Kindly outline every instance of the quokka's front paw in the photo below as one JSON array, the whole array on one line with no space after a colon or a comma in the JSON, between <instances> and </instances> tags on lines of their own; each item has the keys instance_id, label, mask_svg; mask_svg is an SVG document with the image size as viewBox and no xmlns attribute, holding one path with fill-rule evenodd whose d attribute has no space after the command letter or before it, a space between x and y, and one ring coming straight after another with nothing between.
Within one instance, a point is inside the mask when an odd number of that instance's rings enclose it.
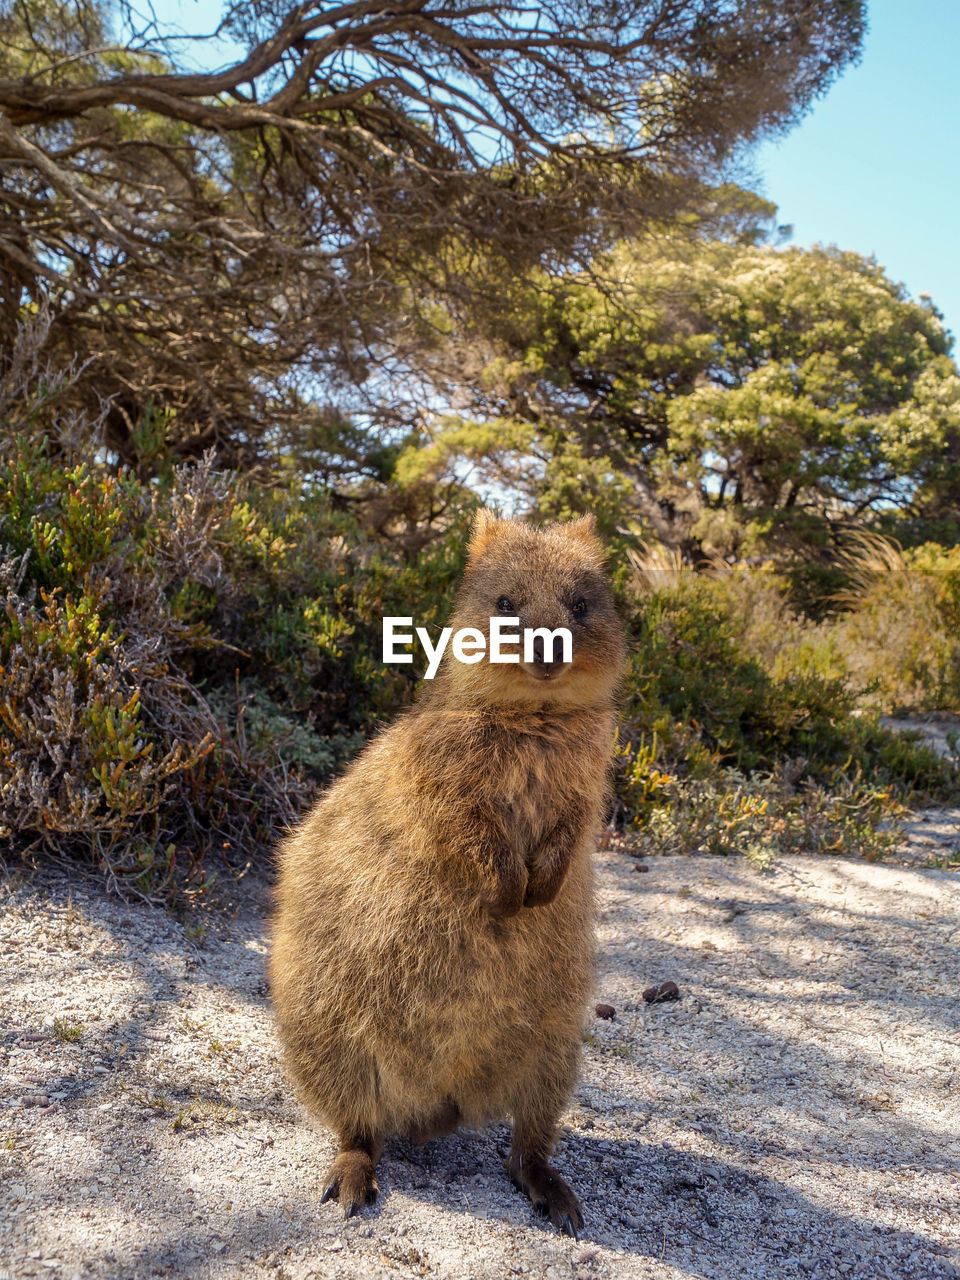
<instances>
[{"instance_id":1,"label":"quokka's front paw","mask_svg":"<svg viewBox=\"0 0 960 1280\"><path fill-rule=\"evenodd\" d=\"M562 886L569 860L557 857L531 869L529 873L523 900L523 907L535 907L545 905L554 899Z\"/></svg>"},{"instance_id":2,"label":"quokka's front paw","mask_svg":"<svg viewBox=\"0 0 960 1280\"><path fill-rule=\"evenodd\" d=\"M528 882L527 869L517 860L504 858L494 871L494 884L488 884L481 894L481 904L495 920L515 915L523 908Z\"/></svg>"}]
</instances>

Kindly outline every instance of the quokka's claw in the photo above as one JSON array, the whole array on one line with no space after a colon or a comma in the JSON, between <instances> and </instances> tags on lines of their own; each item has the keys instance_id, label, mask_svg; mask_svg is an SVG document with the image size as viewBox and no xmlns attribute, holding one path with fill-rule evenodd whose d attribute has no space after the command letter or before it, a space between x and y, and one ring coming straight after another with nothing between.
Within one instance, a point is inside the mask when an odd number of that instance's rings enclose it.
<instances>
[{"instance_id":1,"label":"quokka's claw","mask_svg":"<svg viewBox=\"0 0 960 1280\"><path fill-rule=\"evenodd\" d=\"M570 1214L565 1214L558 1225L558 1229L561 1234L568 1235L579 1241L579 1228L583 1226L582 1216L578 1215L579 1221L575 1220Z\"/></svg>"},{"instance_id":2,"label":"quokka's claw","mask_svg":"<svg viewBox=\"0 0 960 1280\"><path fill-rule=\"evenodd\" d=\"M378 1191L373 1162L365 1151L351 1150L339 1154L328 1172L321 1195L321 1204L336 1197L343 1212L344 1219L350 1218L364 1206L371 1204L377 1199Z\"/></svg>"},{"instance_id":3,"label":"quokka's claw","mask_svg":"<svg viewBox=\"0 0 960 1280\"><path fill-rule=\"evenodd\" d=\"M583 1228L584 1220L579 1202L574 1192L560 1175L544 1160L523 1160L513 1155L507 1162L507 1171L515 1185L529 1196L537 1213L550 1219L553 1226L561 1233L579 1240L579 1231Z\"/></svg>"}]
</instances>

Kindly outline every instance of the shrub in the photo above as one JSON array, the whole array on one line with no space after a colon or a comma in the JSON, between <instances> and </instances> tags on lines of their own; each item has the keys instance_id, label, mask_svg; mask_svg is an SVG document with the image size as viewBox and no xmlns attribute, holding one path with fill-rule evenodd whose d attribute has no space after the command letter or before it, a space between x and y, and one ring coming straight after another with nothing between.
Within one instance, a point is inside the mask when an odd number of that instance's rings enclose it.
<instances>
[{"instance_id":1,"label":"shrub","mask_svg":"<svg viewBox=\"0 0 960 1280\"><path fill-rule=\"evenodd\" d=\"M357 751L380 717L389 716L413 694L415 674L380 663L381 614L417 612L419 621L439 624L462 565L462 530L425 550L416 563L366 538L350 517L332 511L322 497L258 488L214 468L212 458L172 468L165 478L148 484L89 462L67 461L43 442L10 446L0 466L0 589L5 603L0 628L0 830L20 848L93 858L115 882L149 895L204 880L218 864L236 869L268 848L278 832Z\"/></svg>"},{"instance_id":2,"label":"shrub","mask_svg":"<svg viewBox=\"0 0 960 1280\"><path fill-rule=\"evenodd\" d=\"M275 821L290 818L298 787L278 788L278 761L268 752L252 752L184 672L186 656L216 643L204 630L177 616L170 590L181 572L215 577L216 542L210 527L197 526L197 513L227 501L227 483L207 464L179 469L165 501L132 479L112 475L92 465L69 466L50 458L41 446L13 448L0 467L0 539L5 543L0 580L5 605L0 634L0 827L21 847L40 847L60 855L80 850L97 860L112 879L149 894L170 883L178 870L196 881L208 875L209 853L247 852Z\"/></svg>"},{"instance_id":3,"label":"shrub","mask_svg":"<svg viewBox=\"0 0 960 1280\"><path fill-rule=\"evenodd\" d=\"M436 630L444 622L463 564L468 505L452 513L448 530L414 557L363 530L354 516L302 487L264 488L215 468L211 460L171 467L150 483L29 437L7 447L0 468L0 829L19 849L93 859L115 884L152 896L208 881L218 866L237 870L268 849L276 834L415 691L417 668L382 666L382 616L411 615ZM905 798L953 794L957 772L917 741L882 730L876 701L907 685L933 700L955 691L960 578L957 555L928 547L911 552L900 595L870 582L833 617L813 624L791 610L789 582L768 571L692 573L675 560L659 563L641 584L623 554L616 559L615 578L629 629L632 655L618 754L617 791L620 820L635 827L651 848L753 849L758 857L799 847L883 852L883 822ZM902 622L908 604L920 630ZM922 610L902 594L920 592Z\"/></svg>"},{"instance_id":4,"label":"shrub","mask_svg":"<svg viewBox=\"0 0 960 1280\"><path fill-rule=\"evenodd\" d=\"M850 538L837 560L837 588L823 603L816 621L793 610L792 584L787 575L740 571L727 576L734 587L746 647L778 681L800 671L843 679L856 694L857 707L885 713L957 712L960 708L960 549L928 544L903 552L896 542L863 533Z\"/></svg>"},{"instance_id":5,"label":"shrub","mask_svg":"<svg viewBox=\"0 0 960 1280\"><path fill-rule=\"evenodd\" d=\"M873 704L885 710L916 712L960 709L960 547L947 549L929 543L903 553L895 542L872 537L861 537L847 558L850 585L839 599L845 609L823 628L844 656L852 679L875 685Z\"/></svg>"},{"instance_id":6,"label":"shrub","mask_svg":"<svg viewBox=\"0 0 960 1280\"><path fill-rule=\"evenodd\" d=\"M822 624L802 619L790 606L790 581L764 568L698 573L654 560L638 578L621 582L632 644L625 710L617 750L616 787L620 822L639 828L650 848L786 850L803 846L879 855L891 843L887 824L904 803L954 797L960 789L957 764L943 759L916 734L897 734L884 729L877 714L878 664L864 635L850 641L847 616ZM949 579L938 578L934 589L948 611L954 599Z\"/></svg>"},{"instance_id":7,"label":"shrub","mask_svg":"<svg viewBox=\"0 0 960 1280\"><path fill-rule=\"evenodd\" d=\"M859 774L839 781L832 789L808 779L798 784L796 775L804 770L804 761L784 761L768 775L746 775L736 770L721 770L707 779L672 780L659 805L650 811L634 845L634 852L656 854L699 853L745 855L762 868L782 854L830 854L857 855L873 861L881 858L895 846L899 835L896 819L903 810L887 789L865 784Z\"/></svg>"},{"instance_id":8,"label":"shrub","mask_svg":"<svg viewBox=\"0 0 960 1280\"><path fill-rule=\"evenodd\" d=\"M324 736L366 734L412 696L417 678L412 667L385 667L381 660L383 615L416 615L419 625L440 629L463 566L467 514L445 536L424 548L414 560L364 533L354 521L331 510L324 496L293 491L248 491L232 515L223 568L235 590L230 600L221 591L193 601L187 613L237 650L230 663L246 678L256 681L276 704L301 717ZM223 657L210 653L206 670L212 677Z\"/></svg>"}]
</instances>

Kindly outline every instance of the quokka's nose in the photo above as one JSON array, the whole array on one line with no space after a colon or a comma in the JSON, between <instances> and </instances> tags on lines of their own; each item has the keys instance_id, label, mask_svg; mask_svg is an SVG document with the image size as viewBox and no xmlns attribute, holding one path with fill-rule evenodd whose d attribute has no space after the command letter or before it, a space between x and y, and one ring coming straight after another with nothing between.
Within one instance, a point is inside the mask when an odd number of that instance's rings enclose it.
<instances>
[{"instance_id":1,"label":"quokka's nose","mask_svg":"<svg viewBox=\"0 0 960 1280\"><path fill-rule=\"evenodd\" d=\"M540 635L534 635L533 640L533 659L534 663L546 664L559 663L563 662L563 649L562 636L553 636L548 647L545 647L544 638Z\"/></svg>"}]
</instances>

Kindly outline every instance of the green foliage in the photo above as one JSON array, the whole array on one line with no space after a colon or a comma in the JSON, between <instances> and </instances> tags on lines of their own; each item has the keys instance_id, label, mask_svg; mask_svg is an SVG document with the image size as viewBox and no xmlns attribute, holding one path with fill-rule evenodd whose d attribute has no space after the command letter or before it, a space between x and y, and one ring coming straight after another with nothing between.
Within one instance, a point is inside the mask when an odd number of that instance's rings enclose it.
<instances>
[{"instance_id":1,"label":"green foliage","mask_svg":"<svg viewBox=\"0 0 960 1280\"><path fill-rule=\"evenodd\" d=\"M474 396L475 419L443 420L431 436L426 455L436 460L456 454L513 485L541 515L596 509L605 533L628 527L694 555L754 556L772 551L801 553L803 563L830 559L839 533L874 519L886 527L955 528L960 512L960 380L941 318L931 303L913 301L873 260L832 248L780 248L759 242L757 225L728 220L720 238L704 238L710 227L665 228L661 237L622 243L580 277L524 279L510 288L481 331L490 353ZM746 214L752 207L747 193L739 193Z\"/></svg>"},{"instance_id":2,"label":"green foliage","mask_svg":"<svg viewBox=\"0 0 960 1280\"><path fill-rule=\"evenodd\" d=\"M63 1018L58 1018L54 1020L53 1029L54 1034L59 1041L64 1042L73 1042L82 1038L83 1032L83 1027L79 1024L72 1024Z\"/></svg>"},{"instance_id":3,"label":"green foliage","mask_svg":"<svg viewBox=\"0 0 960 1280\"><path fill-rule=\"evenodd\" d=\"M225 604L224 592L208 597L184 617L214 629L231 647L231 664L243 678L253 678L275 704L304 717L325 736L364 734L411 697L417 677L411 668L382 665L382 617L416 613L418 624L439 630L463 566L465 517L446 535L423 548L415 562L399 550L367 536L351 518L331 512L326 496L271 490L238 504L226 525L223 570L237 594ZM211 650L206 668L213 672L223 664L220 656Z\"/></svg>"},{"instance_id":4,"label":"green foliage","mask_svg":"<svg viewBox=\"0 0 960 1280\"><path fill-rule=\"evenodd\" d=\"M425 549L417 560L366 537L351 516L333 512L323 497L257 488L213 469L211 460L172 469L166 479L147 483L93 464L69 465L51 456L44 444L11 446L0 465L0 758L0 830L23 847L36 845L91 856L116 880L147 894L205 879L219 862L235 866L264 849L313 793L346 764L378 722L410 698L417 677L405 667L383 668L381 657L382 615L416 612L419 624L439 627L463 564L463 525Z\"/></svg>"},{"instance_id":5,"label":"green foliage","mask_svg":"<svg viewBox=\"0 0 960 1280\"><path fill-rule=\"evenodd\" d=\"M381 662L383 616L410 616L436 631L444 624L463 566L468 503L450 513L446 531L415 555L369 532L321 493L258 488L203 461L152 482L51 458L42 446L17 445L0 464L0 532L4 610L0 624L0 827L20 845L92 857L117 882L149 895L209 880L218 866L236 867L262 852L299 810L413 694L418 671ZM879 710L957 705L960 700L960 553L928 545L902 554L890 544L867 540L844 566L847 593L822 622L810 622L792 608L788 579L765 569L694 573L677 558L638 557L626 539L615 546L614 578L629 629L631 661L616 769L619 813L650 849L746 850L759 859L803 847L880 856L891 838L885 825L905 799L955 795L957 770L916 740L881 728Z\"/></svg>"},{"instance_id":6,"label":"green foliage","mask_svg":"<svg viewBox=\"0 0 960 1280\"><path fill-rule=\"evenodd\" d=\"M805 542L825 541L837 510L849 515L879 503L902 504L940 470L944 447L960 431L960 379L948 355L949 339L935 311L909 300L872 260L828 249L778 251L754 248L714 262L723 273L723 287L699 298L701 320L712 330L709 376L668 406L669 449L686 483L695 485L707 510L714 495L729 494L743 524L755 523L758 534L792 531Z\"/></svg>"},{"instance_id":7,"label":"green foliage","mask_svg":"<svg viewBox=\"0 0 960 1280\"><path fill-rule=\"evenodd\" d=\"M663 720L692 727L713 760L740 769L769 768L784 755L813 755L822 766L842 763L848 754L846 729L856 697L841 678L830 678L805 670L790 671L775 681L743 644L739 619L722 582L694 574L680 586L655 593L636 613L631 624L632 674L626 718L650 730L664 731Z\"/></svg>"},{"instance_id":8,"label":"green foliage","mask_svg":"<svg viewBox=\"0 0 960 1280\"><path fill-rule=\"evenodd\" d=\"M53 589L71 586L119 552L135 524L138 496L135 489L113 475L100 473L84 463L74 467L51 466L43 444L21 443L14 447L6 460L0 462L0 489L3 493L0 530L10 552L27 555L31 564L31 579L39 586Z\"/></svg>"},{"instance_id":9,"label":"green foliage","mask_svg":"<svg viewBox=\"0 0 960 1280\"><path fill-rule=\"evenodd\" d=\"M896 836L890 824L904 805L960 795L960 761L943 759L916 733L893 733L878 719L912 672L916 699L908 709L960 706L960 629L956 624L956 553L929 548L915 558L929 567L873 582L861 561L864 596L846 600L847 609L818 624L806 620L791 608L789 582L768 569L742 569L710 575L679 569L671 575L656 558L637 583L621 579L624 609L630 619L631 667L617 757L616 785L621 820L639 830L642 847L654 851L750 852L762 863L778 852L823 850L880 857ZM909 663L919 651L941 656L940 665Z\"/></svg>"},{"instance_id":10,"label":"green foliage","mask_svg":"<svg viewBox=\"0 0 960 1280\"><path fill-rule=\"evenodd\" d=\"M857 775L828 789L808 779L797 788L790 779L791 761L769 775L748 775L728 769L711 778L676 781L658 806L650 812L639 831L634 852L656 854L703 853L746 856L763 869L777 856L788 854L854 855L877 861L896 847L899 835L895 820L903 810L888 790L866 784Z\"/></svg>"}]
</instances>

